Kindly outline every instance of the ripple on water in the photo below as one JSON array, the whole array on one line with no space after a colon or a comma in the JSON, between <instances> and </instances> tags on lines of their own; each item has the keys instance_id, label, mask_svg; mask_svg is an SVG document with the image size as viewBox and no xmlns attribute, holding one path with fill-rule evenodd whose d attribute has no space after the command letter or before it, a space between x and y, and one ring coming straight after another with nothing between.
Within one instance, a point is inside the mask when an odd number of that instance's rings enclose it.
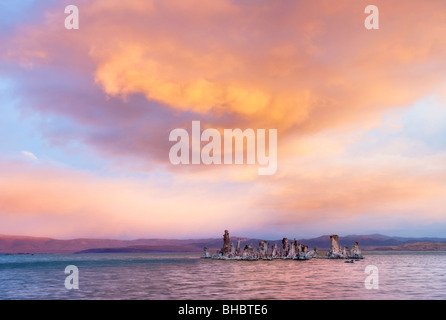
<instances>
[{"instance_id":1,"label":"ripple on water","mask_svg":"<svg viewBox=\"0 0 446 320\"><path fill-rule=\"evenodd\" d=\"M444 269L446 265L446 253L375 253L367 256L366 259L352 264L346 264L341 260L314 259L309 261L281 261L283 260L250 262L242 261L219 261L198 259L195 254L105 254L10 256L0 256L0 299L230 299L259 299L263 300L276 299L446 299L446 285ZM64 270L69 263L78 266L80 273L80 290L69 291L64 288L65 275ZM376 265L379 270L379 290L367 290L363 284L367 276L364 271L367 265Z\"/></svg>"}]
</instances>

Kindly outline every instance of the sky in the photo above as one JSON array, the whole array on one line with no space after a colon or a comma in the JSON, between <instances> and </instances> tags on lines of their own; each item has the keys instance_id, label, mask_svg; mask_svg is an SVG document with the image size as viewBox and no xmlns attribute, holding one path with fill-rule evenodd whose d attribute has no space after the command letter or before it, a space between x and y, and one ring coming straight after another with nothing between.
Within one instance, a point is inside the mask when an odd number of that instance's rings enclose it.
<instances>
[{"instance_id":1,"label":"sky","mask_svg":"<svg viewBox=\"0 0 446 320\"><path fill-rule=\"evenodd\" d=\"M218 238L226 228L234 235L267 239L311 237L326 234L383 234L399 236L444 237L446 229L446 41L446 3L442 1L421 1L373 0L379 11L379 30L367 30L364 26L366 1L348 0L329 1L211 0L116 0L24 1L2 0L0 9L0 234L72 238ZM192 121L200 121L202 128L278 129L278 171L273 175L258 176L258 165L173 165L169 159L169 133L178 127L190 132ZM66 5L76 5L79 9L79 30L67 30L64 26Z\"/></svg>"}]
</instances>

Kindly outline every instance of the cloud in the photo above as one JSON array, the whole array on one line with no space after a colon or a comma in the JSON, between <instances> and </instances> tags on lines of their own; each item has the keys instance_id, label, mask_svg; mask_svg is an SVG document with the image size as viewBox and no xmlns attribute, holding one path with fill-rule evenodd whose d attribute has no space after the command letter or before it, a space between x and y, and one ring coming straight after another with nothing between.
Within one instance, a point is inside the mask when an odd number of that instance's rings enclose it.
<instances>
[{"instance_id":1,"label":"cloud","mask_svg":"<svg viewBox=\"0 0 446 320\"><path fill-rule=\"evenodd\" d=\"M408 129L403 110L426 97L438 96L443 99L446 47L445 2L429 1L420 6L418 1L377 0L374 4L380 8L380 30L369 31L364 28L364 2L343 0L331 1L253 1L133 0L124 2L113 0L36 3L32 20L22 19L1 34L0 67L4 76L13 80L22 99L20 110L25 114L39 113L44 118L66 119L70 126L44 120L39 130L51 147L63 149L69 141L75 141L110 161L125 172L162 172L163 179L143 183L127 178L110 180L47 169L49 178L40 189L44 176L43 171L22 175L16 170L9 176L10 192L4 183L3 215L11 227L23 217L25 226L40 222L41 230L55 219L53 227L63 225L61 233L72 234L78 232L63 224L65 219L78 229L86 220L85 233L92 233L99 224L107 234L156 232L161 229L170 234L182 234L178 221L187 229L201 228L214 231L226 223L241 230L274 226L299 228L303 231L316 225L344 227L370 223L371 216L377 225L398 224L404 221L441 221L444 202L443 141L433 127L443 128L444 102L433 115L420 117L425 107L408 116L411 121L423 118L425 131ZM275 128L279 134L278 173L267 179L256 176L247 166L172 167L168 161L169 133L174 128L190 129L191 120L200 120L203 128ZM81 10L81 29L69 31L63 28L64 4L76 4ZM172 178L183 187L160 188L156 184ZM386 119L392 110L394 119ZM122 212L130 212L124 220Z\"/></svg>"},{"instance_id":2,"label":"cloud","mask_svg":"<svg viewBox=\"0 0 446 320\"><path fill-rule=\"evenodd\" d=\"M415 1L407 1L395 11L395 1L378 2L382 13L382 29L376 32L364 30L363 3L339 0L335 8L325 2L284 1L279 5L271 1L256 5L250 2L243 4L227 0L219 0L197 6L195 1L153 1L133 0L123 5L116 1L76 2L82 9L82 29L71 33L59 26L64 17L58 6L47 8L45 24L21 27L9 40L8 59L26 62L36 67L52 66L65 74L64 79L77 76L103 90L102 94L127 101L133 95L143 95L147 100L167 108L166 113L174 117L189 113L208 121L210 126L219 127L226 121L233 125L258 128L278 128L282 134L309 134L329 129L366 124L376 121L386 109L409 105L421 96L439 89L435 87L441 77L439 70L446 68L443 57L446 44L441 36L445 31L439 14L446 6L439 2L432 2L420 8ZM55 104L49 104L45 107L72 117L81 116L83 121L93 121L88 115L91 104L83 98L77 108L65 108ZM126 102L107 109L107 103L103 102L104 108L98 107L106 118L119 115L128 121L133 115Z\"/></svg>"},{"instance_id":3,"label":"cloud","mask_svg":"<svg viewBox=\"0 0 446 320\"><path fill-rule=\"evenodd\" d=\"M30 159L34 160L38 160L38 159L32 152L28 151L21 151L21 154Z\"/></svg>"},{"instance_id":4,"label":"cloud","mask_svg":"<svg viewBox=\"0 0 446 320\"><path fill-rule=\"evenodd\" d=\"M221 231L222 226L226 225L234 230L247 225L249 215L241 218L239 212L249 212L250 198L236 186L225 190L216 190L216 186L209 186L206 190L201 188L201 184L196 181L177 179L144 179L126 176L121 176L112 178L73 169L59 168L45 164L31 166L25 162L2 160L0 172L0 215L2 222L0 233L14 234L47 235L58 237L82 236L87 237L109 236L120 237L189 237L193 229L196 236L208 236Z\"/></svg>"}]
</instances>

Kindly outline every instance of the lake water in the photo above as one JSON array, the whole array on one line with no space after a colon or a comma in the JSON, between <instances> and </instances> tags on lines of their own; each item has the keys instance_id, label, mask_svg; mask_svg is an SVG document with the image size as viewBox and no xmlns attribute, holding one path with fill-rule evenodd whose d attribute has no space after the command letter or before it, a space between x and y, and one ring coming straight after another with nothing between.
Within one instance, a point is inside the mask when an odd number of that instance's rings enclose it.
<instances>
[{"instance_id":1,"label":"lake water","mask_svg":"<svg viewBox=\"0 0 446 320\"><path fill-rule=\"evenodd\" d=\"M0 256L0 299L225 299L414 299L446 299L446 252L418 253L374 253L367 253L364 260L350 264L340 260L313 259L309 261L279 260L269 261L224 261L199 259L199 254L92 254L70 255L26 255ZM67 265L76 265L79 270L79 290L67 290L64 284L66 276L64 270ZM379 288L370 290L365 288L365 280L368 275L364 271L369 264L378 267Z\"/></svg>"}]
</instances>

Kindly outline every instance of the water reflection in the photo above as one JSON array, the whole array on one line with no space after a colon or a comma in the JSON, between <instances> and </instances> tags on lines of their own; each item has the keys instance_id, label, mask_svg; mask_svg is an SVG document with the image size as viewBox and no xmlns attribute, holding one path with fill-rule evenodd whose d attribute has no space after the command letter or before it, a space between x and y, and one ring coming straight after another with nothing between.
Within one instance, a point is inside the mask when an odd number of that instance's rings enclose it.
<instances>
[{"instance_id":1,"label":"water reflection","mask_svg":"<svg viewBox=\"0 0 446 320\"><path fill-rule=\"evenodd\" d=\"M446 284L444 270L446 266L446 253L377 253L367 255L365 260L346 265L343 260L332 260L314 259L307 261L284 260L264 261L227 261L198 259L196 254L121 254L73 255L0 256L0 299L7 299L230 299L426 299L446 299ZM80 272L80 291L67 291L64 286L64 268L70 264L78 265ZM364 281L367 276L364 272L366 265L376 265L379 270L379 290L367 290L364 285Z\"/></svg>"}]
</instances>

